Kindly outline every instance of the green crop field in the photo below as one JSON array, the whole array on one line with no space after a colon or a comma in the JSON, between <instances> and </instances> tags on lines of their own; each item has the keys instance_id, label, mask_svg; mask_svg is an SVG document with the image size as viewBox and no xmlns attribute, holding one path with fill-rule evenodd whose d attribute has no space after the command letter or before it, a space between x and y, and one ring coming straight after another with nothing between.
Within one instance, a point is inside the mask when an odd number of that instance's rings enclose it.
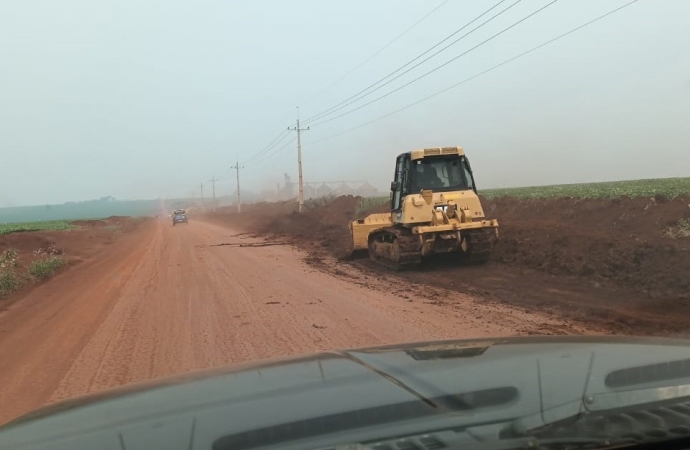
<instances>
[{"instance_id":1,"label":"green crop field","mask_svg":"<svg viewBox=\"0 0 690 450\"><path fill-rule=\"evenodd\" d=\"M690 177L686 178L673 178L638 180L607 182L556 185L495 189L480 189L479 194L488 198L493 198L505 196L520 198L620 198L652 197L656 195L662 195L670 199L680 196L690 196ZM363 198L359 205L358 212L365 211L371 208L383 205L389 201L389 197L373 197L371 198Z\"/></svg>"},{"instance_id":2,"label":"green crop field","mask_svg":"<svg viewBox=\"0 0 690 450\"><path fill-rule=\"evenodd\" d=\"M489 198L505 196L524 198L617 198L626 197L630 198L641 197L651 197L657 195L662 195L668 198L674 198L680 196L690 196L690 178L668 178L664 179L657 179L622 181L544 186L481 190L480 194Z\"/></svg>"},{"instance_id":3,"label":"green crop field","mask_svg":"<svg viewBox=\"0 0 690 450\"><path fill-rule=\"evenodd\" d=\"M6 224L0 224L0 235L18 232L42 231L45 230L54 230L59 231L77 228L68 221L40 221L38 222L10 223Z\"/></svg>"}]
</instances>

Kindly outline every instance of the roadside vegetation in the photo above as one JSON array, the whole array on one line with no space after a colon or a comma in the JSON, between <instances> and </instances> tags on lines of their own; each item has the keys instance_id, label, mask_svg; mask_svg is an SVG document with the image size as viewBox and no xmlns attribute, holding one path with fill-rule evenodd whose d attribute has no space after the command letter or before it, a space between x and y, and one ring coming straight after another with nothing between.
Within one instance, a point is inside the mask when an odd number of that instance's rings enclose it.
<instances>
[{"instance_id":1,"label":"roadside vegetation","mask_svg":"<svg viewBox=\"0 0 690 450\"><path fill-rule=\"evenodd\" d=\"M58 221L50 221L32 222L14 223L0 224L0 235L18 232L45 231L62 231L77 228L69 222L71 221L65 221L62 220Z\"/></svg>"},{"instance_id":2,"label":"roadside vegetation","mask_svg":"<svg viewBox=\"0 0 690 450\"><path fill-rule=\"evenodd\" d=\"M46 280L55 274L59 269L65 265L66 261L59 250L51 247L47 249L40 249L33 252L33 257L28 267L24 267L19 260L17 251L13 249L9 249L0 254L0 297L5 296L25 284L34 280Z\"/></svg>"},{"instance_id":3,"label":"roadside vegetation","mask_svg":"<svg viewBox=\"0 0 690 450\"><path fill-rule=\"evenodd\" d=\"M682 219L678 221L676 225L667 229L666 234L670 237L674 239L685 238L690 238L690 218L685 218L687 219Z\"/></svg>"},{"instance_id":4,"label":"roadside vegetation","mask_svg":"<svg viewBox=\"0 0 690 450\"><path fill-rule=\"evenodd\" d=\"M5 295L18 287L20 283L17 273L18 259L18 254L16 250L10 249L0 254L0 296Z\"/></svg>"},{"instance_id":5,"label":"roadside vegetation","mask_svg":"<svg viewBox=\"0 0 690 450\"><path fill-rule=\"evenodd\" d=\"M39 279L44 280L51 277L54 273L64 265L65 261L58 251L53 247L46 250L40 249L34 252L34 257L28 269L29 274Z\"/></svg>"}]
</instances>

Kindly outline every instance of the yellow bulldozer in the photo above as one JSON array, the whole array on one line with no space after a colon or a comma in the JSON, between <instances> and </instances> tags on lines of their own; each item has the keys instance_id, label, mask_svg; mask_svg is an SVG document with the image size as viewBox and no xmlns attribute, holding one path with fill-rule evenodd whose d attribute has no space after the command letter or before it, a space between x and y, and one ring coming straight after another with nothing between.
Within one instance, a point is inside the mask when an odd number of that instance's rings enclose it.
<instances>
[{"instance_id":1,"label":"yellow bulldozer","mask_svg":"<svg viewBox=\"0 0 690 450\"><path fill-rule=\"evenodd\" d=\"M484 263L489 257L494 240L498 235L497 220L486 219L477 192L470 163L461 147L441 147L411 151L397 156L394 179L391 185L391 213L372 214L363 219L353 221L349 224L351 239L350 249L352 255L367 251L371 260L397 270L417 268L425 258L435 254L458 253L472 263Z\"/></svg>"}]
</instances>

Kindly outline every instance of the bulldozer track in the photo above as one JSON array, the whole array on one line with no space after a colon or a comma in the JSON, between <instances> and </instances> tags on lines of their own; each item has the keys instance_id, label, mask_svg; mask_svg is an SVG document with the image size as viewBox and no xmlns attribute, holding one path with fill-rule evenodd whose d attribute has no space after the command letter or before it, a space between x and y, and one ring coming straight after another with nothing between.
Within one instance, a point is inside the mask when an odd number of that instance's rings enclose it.
<instances>
[{"instance_id":1,"label":"bulldozer track","mask_svg":"<svg viewBox=\"0 0 690 450\"><path fill-rule=\"evenodd\" d=\"M378 264L382 265L397 271L416 269L421 265L422 259L419 237L413 234L409 229L401 227L388 227L372 233L370 237L368 251L370 259ZM465 235L469 245L469 251L461 257L471 264L483 264L489 260L493 244L494 229L466 230Z\"/></svg>"},{"instance_id":2,"label":"bulldozer track","mask_svg":"<svg viewBox=\"0 0 690 450\"><path fill-rule=\"evenodd\" d=\"M417 236L413 235L409 229L396 227L387 227L372 233L369 239L369 255L371 260L377 263L398 271L417 268L420 266L422 258L419 240Z\"/></svg>"},{"instance_id":3,"label":"bulldozer track","mask_svg":"<svg viewBox=\"0 0 690 450\"><path fill-rule=\"evenodd\" d=\"M495 231L492 229L486 229L468 230L466 235L469 241L469 261L474 264L480 264L486 262L490 258L493 243L492 241Z\"/></svg>"}]
</instances>

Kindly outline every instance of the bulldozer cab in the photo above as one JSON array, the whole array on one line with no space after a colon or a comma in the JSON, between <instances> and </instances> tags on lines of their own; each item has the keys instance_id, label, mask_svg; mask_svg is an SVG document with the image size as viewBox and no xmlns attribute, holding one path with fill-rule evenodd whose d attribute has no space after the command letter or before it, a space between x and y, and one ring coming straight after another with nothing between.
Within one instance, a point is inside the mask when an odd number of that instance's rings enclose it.
<instances>
[{"instance_id":1,"label":"bulldozer cab","mask_svg":"<svg viewBox=\"0 0 690 450\"><path fill-rule=\"evenodd\" d=\"M394 180L391 184L392 197L391 208L393 212L401 209L404 197L410 194L417 194L424 190L429 190L435 192L444 192L468 190L476 190L469 161L460 148L445 148L441 149L428 149L400 154L397 159Z\"/></svg>"}]
</instances>

